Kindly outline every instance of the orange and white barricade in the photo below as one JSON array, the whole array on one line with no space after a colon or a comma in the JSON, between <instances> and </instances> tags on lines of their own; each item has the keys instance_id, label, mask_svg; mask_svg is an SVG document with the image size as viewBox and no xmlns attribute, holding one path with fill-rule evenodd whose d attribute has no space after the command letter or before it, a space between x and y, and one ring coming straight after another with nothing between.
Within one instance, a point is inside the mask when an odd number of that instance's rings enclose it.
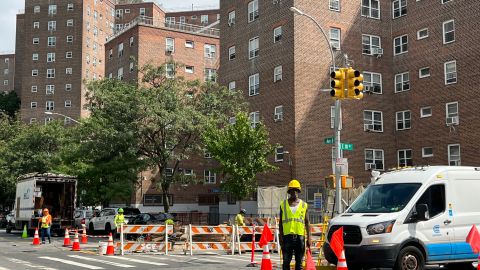
<instances>
[{"instance_id":1,"label":"orange and white barricade","mask_svg":"<svg viewBox=\"0 0 480 270\"><path fill-rule=\"evenodd\" d=\"M173 234L173 225L122 225L120 229L120 243L117 243L117 248L120 248L121 254L124 255L124 253L141 252L160 252L164 251L168 255L168 251L172 249L172 245L169 241L169 235ZM164 234L165 238L164 242L142 242L144 243L133 241L124 241L125 237L123 236L126 234L133 234L148 235L155 234L159 235Z\"/></svg>"},{"instance_id":2,"label":"orange and white barricade","mask_svg":"<svg viewBox=\"0 0 480 270\"><path fill-rule=\"evenodd\" d=\"M224 251L229 252L233 255L234 251L235 237L234 230L234 226L196 226L191 224L186 227L188 239L185 243L184 248L184 255L189 251L190 255L193 255L193 251ZM193 242L193 236L198 236L203 235L208 237L208 235L215 236L222 236L223 234L224 241L203 241ZM228 241L227 236L229 236L232 240Z\"/></svg>"},{"instance_id":3,"label":"orange and white barricade","mask_svg":"<svg viewBox=\"0 0 480 270\"><path fill-rule=\"evenodd\" d=\"M253 248L255 252L264 250L256 242L252 248L252 242L241 242L241 235L252 235L253 238L255 235L259 234L261 235L263 231L263 225L261 226L236 226L236 247L239 253L242 254L242 251L247 252L251 252ZM274 236L274 240L269 243L269 249L274 250L276 249L278 253L280 248L279 242L278 226L270 228Z\"/></svg>"},{"instance_id":4,"label":"orange and white barricade","mask_svg":"<svg viewBox=\"0 0 480 270\"><path fill-rule=\"evenodd\" d=\"M324 241L324 237L321 236L324 234L324 224L320 223L321 224L310 224L310 232L312 236L311 245L311 249L312 251L316 250L320 250L322 246Z\"/></svg>"}]
</instances>

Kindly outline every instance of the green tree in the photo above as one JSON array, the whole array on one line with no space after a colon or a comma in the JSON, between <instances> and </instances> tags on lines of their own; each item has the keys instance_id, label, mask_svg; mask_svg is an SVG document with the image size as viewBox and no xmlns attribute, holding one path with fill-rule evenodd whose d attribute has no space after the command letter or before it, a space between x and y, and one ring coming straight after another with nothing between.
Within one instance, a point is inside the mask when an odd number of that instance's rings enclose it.
<instances>
[{"instance_id":1,"label":"green tree","mask_svg":"<svg viewBox=\"0 0 480 270\"><path fill-rule=\"evenodd\" d=\"M11 118L13 118L19 109L20 107L20 99L14 91L7 93L1 93L0 96L0 112L2 112L6 114Z\"/></svg>"},{"instance_id":2,"label":"green tree","mask_svg":"<svg viewBox=\"0 0 480 270\"><path fill-rule=\"evenodd\" d=\"M166 65L158 67L146 66L140 70L144 76L139 91L142 98L142 106L140 110L142 114L138 127L140 142L139 147L149 166L158 168L158 173L154 181L163 193L164 211L169 212L169 205L168 194L172 184L190 180L177 172L181 161L187 160L193 155L203 153L203 146L201 138L201 134L209 124L217 125L226 123L229 116L233 115L241 109L244 105L241 93L232 91L212 82L202 83L195 81L188 81L181 77L166 78ZM166 173L166 168L173 168L172 172Z\"/></svg>"},{"instance_id":3,"label":"green tree","mask_svg":"<svg viewBox=\"0 0 480 270\"><path fill-rule=\"evenodd\" d=\"M276 169L277 168L269 163L267 157L274 153L275 147L269 143L269 139L268 132L263 124L258 124L253 128L248 116L246 113L241 112L236 115L235 123L227 125L220 129L214 124L209 125L203 135L203 139L207 149L212 155L214 159L218 161L220 165L219 171L224 175L225 179L222 189L230 194L235 195L237 199L243 199L249 195L256 191L257 185L256 174Z\"/></svg>"}]
</instances>

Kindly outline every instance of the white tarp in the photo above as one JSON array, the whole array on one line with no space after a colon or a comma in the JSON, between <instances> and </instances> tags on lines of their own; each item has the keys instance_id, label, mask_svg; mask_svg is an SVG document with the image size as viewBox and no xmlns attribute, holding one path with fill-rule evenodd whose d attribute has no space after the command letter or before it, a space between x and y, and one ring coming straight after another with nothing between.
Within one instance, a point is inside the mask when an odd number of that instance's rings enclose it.
<instances>
[{"instance_id":1,"label":"white tarp","mask_svg":"<svg viewBox=\"0 0 480 270\"><path fill-rule=\"evenodd\" d=\"M261 216L265 216L269 217L278 216L280 207L279 206L281 202L287 198L287 187L278 187L273 186L269 187L258 187L258 214Z\"/></svg>"}]
</instances>

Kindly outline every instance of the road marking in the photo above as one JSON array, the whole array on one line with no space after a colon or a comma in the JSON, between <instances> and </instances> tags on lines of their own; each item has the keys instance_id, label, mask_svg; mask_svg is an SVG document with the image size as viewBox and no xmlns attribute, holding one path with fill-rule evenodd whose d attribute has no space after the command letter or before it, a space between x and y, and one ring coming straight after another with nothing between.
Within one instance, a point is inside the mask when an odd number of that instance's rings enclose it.
<instances>
[{"instance_id":1,"label":"road marking","mask_svg":"<svg viewBox=\"0 0 480 270\"><path fill-rule=\"evenodd\" d=\"M249 262L250 260L249 258L245 258L243 259L232 257L232 255L228 255L224 256L208 256L210 257L222 259L227 259L232 260L245 262Z\"/></svg>"},{"instance_id":2,"label":"road marking","mask_svg":"<svg viewBox=\"0 0 480 270\"><path fill-rule=\"evenodd\" d=\"M33 268L44 270L57 270L56 268L52 268L44 266L33 264L27 261L25 261L13 258L9 258L6 260L8 260L15 263L22 264L28 267Z\"/></svg>"},{"instance_id":3,"label":"road marking","mask_svg":"<svg viewBox=\"0 0 480 270\"><path fill-rule=\"evenodd\" d=\"M113 258L121 260L126 260L132 262L147 264L159 266L165 266L169 264L153 262L139 260L130 258L115 256L114 256L110 258Z\"/></svg>"},{"instance_id":4,"label":"road marking","mask_svg":"<svg viewBox=\"0 0 480 270\"><path fill-rule=\"evenodd\" d=\"M184 258L190 258L192 260L196 261L200 261L214 263L220 263L222 262L207 259L195 257L190 256L186 255L183 256L179 255L174 255L170 254L167 256L171 257Z\"/></svg>"},{"instance_id":5,"label":"road marking","mask_svg":"<svg viewBox=\"0 0 480 270\"><path fill-rule=\"evenodd\" d=\"M10 269L2 267L0 267L0 270L10 270Z\"/></svg>"},{"instance_id":6,"label":"road marking","mask_svg":"<svg viewBox=\"0 0 480 270\"><path fill-rule=\"evenodd\" d=\"M106 264L123 268L134 268L135 266L119 263L112 262L89 257L84 257L77 255L68 255L69 257L74 258L85 260L93 262L97 262Z\"/></svg>"},{"instance_id":7,"label":"road marking","mask_svg":"<svg viewBox=\"0 0 480 270\"><path fill-rule=\"evenodd\" d=\"M104 268L96 266L80 263L68 260L61 259L59 258L44 256L40 257L37 258L44 259L53 261L57 261L62 263L76 266L94 270L99 269L104 269Z\"/></svg>"}]
</instances>

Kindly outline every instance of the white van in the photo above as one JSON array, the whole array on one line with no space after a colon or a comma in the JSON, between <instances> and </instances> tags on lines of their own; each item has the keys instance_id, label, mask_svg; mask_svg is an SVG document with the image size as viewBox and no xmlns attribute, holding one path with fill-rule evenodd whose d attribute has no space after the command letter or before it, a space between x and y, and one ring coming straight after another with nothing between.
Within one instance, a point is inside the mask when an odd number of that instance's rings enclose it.
<instances>
[{"instance_id":1,"label":"white van","mask_svg":"<svg viewBox=\"0 0 480 270\"><path fill-rule=\"evenodd\" d=\"M448 269L459 269L464 270L475 269L471 263L477 261L478 254L474 254L465 238L474 223L480 230L480 167L429 166L403 169L383 174L361 194L343 214L331 220L328 231L327 242L324 246L325 257L331 263L336 264L337 260L330 247L329 242L334 231L343 226L346 258L349 270L385 267L397 270L423 270L426 264L435 264L448 265Z\"/></svg>"}]
</instances>

